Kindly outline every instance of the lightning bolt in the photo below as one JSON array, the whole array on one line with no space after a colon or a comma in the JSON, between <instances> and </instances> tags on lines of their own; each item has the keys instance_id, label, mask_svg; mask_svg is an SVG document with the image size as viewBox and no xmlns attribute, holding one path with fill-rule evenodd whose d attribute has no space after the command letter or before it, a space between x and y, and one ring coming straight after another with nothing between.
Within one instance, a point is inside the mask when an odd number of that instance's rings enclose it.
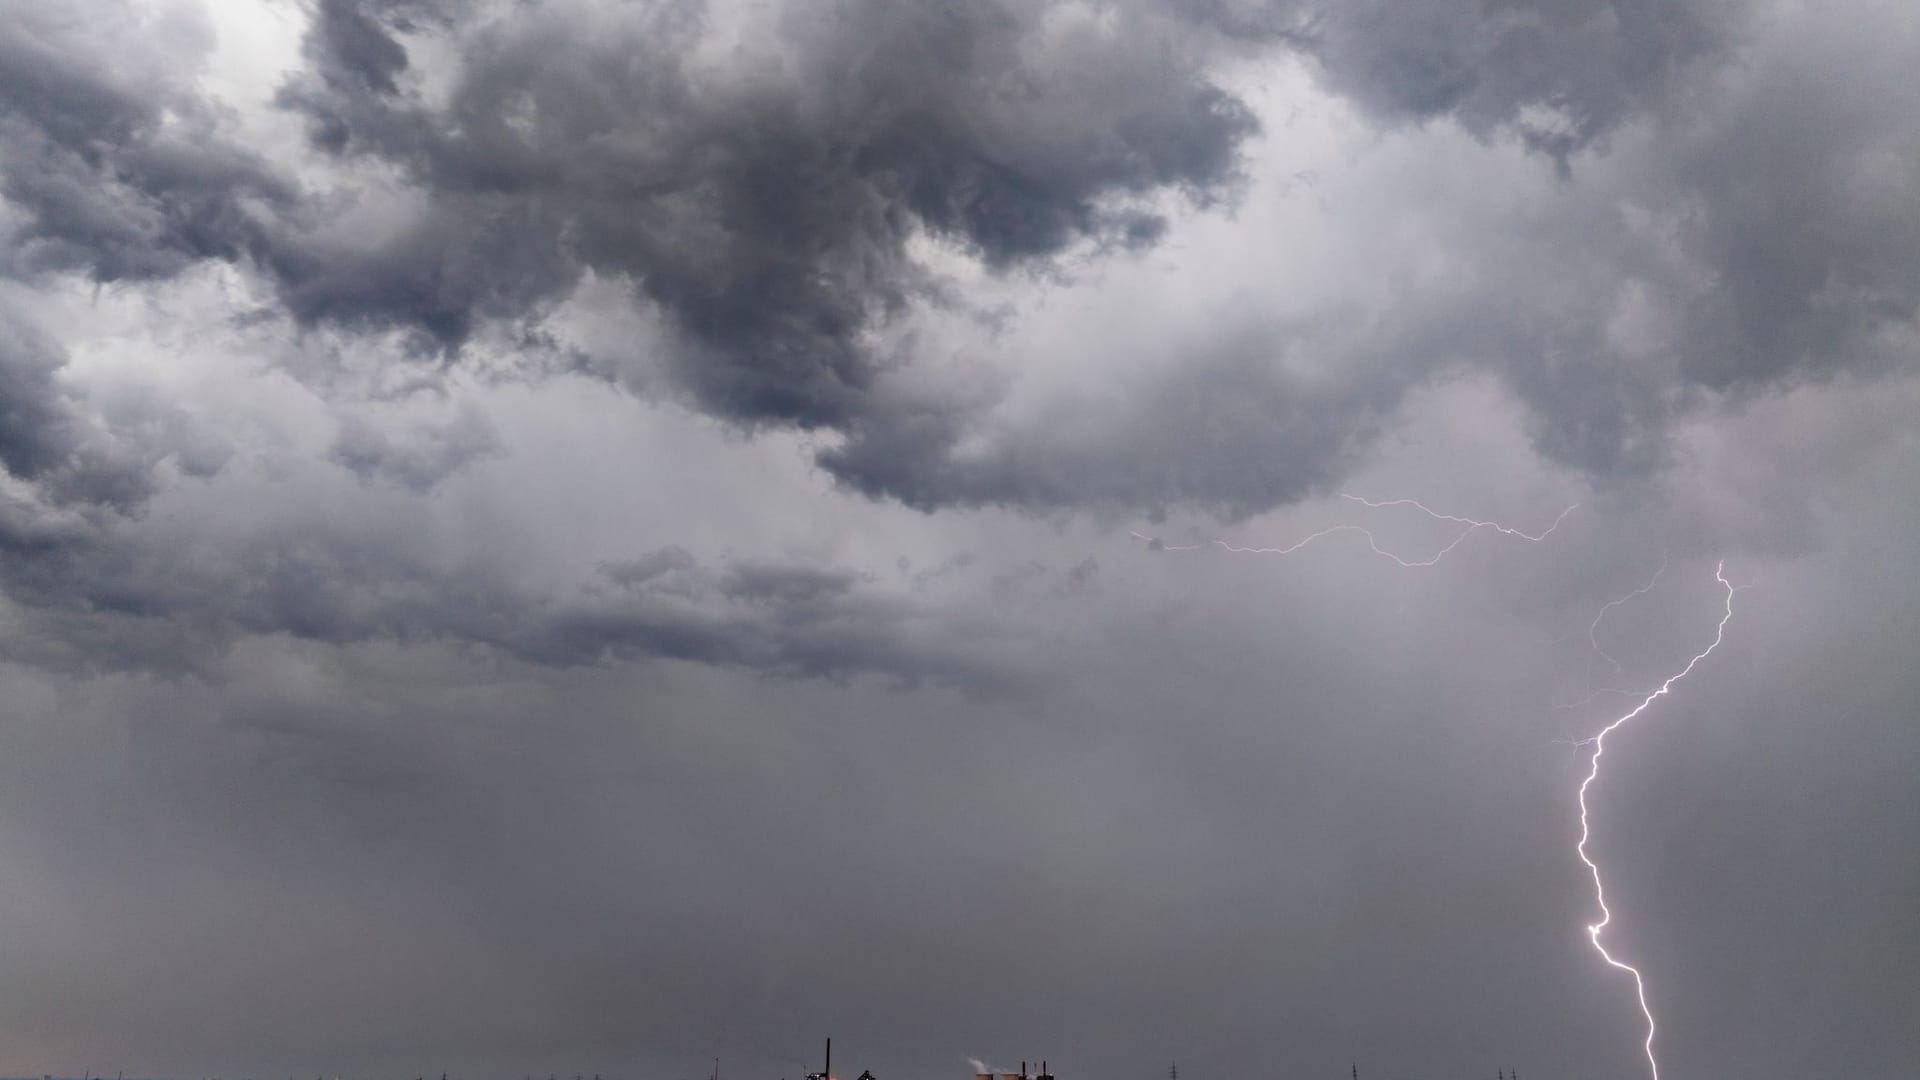
<instances>
[{"instance_id":1,"label":"lightning bolt","mask_svg":"<svg viewBox=\"0 0 1920 1080\"><path fill-rule=\"evenodd\" d=\"M1576 705L1589 704L1603 693L1621 693L1641 697L1637 705L1602 728L1597 734L1572 745L1594 747L1588 773L1576 790L1581 833L1574 850L1591 875L1601 918L1586 927L1591 944L1607 964L1630 974L1634 981L1636 998L1648 1028L1643 1046L1653 1079L1659 1080L1658 1062L1653 1049L1657 1025L1649 1003L1643 973L1611 954L1600 939L1612 921L1600 868L1586 852L1592 833L1587 795L1599 775L1607 736L1640 716L1720 646L1733 613L1733 595L1738 589L1726 579L1723 559L1716 566L1715 579L1726 590L1725 607L1712 642L1651 691L1598 690ZM1462 530L1429 558L1412 558L1381 546L1372 531L1358 524L1340 524L1312 533L1286 546L1256 547L1239 545L1223 539L1173 546L1134 530L1130 535L1161 550L1188 552L1214 546L1233 554L1290 555L1322 539L1341 533L1356 533L1364 539L1370 550L1404 568L1432 567L1477 531L1489 529L1534 544L1548 538L1579 505L1569 505L1545 529L1533 534L1498 522L1442 513L1415 499L1374 500L1341 492L1338 497L1374 509L1409 506L1435 520L1460 525ZM1622 666L1599 645L1599 628L1609 611L1653 590L1669 565L1664 552L1661 564L1647 584L1602 606L1589 627L1589 680L1592 655L1600 655L1617 673Z\"/></svg>"},{"instance_id":2,"label":"lightning bolt","mask_svg":"<svg viewBox=\"0 0 1920 1080\"><path fill-rule=\"evenodd\" d=\"M1358 533L1373 552L1405 568L1432 567L1475 532L1488 529L1529 542L1539 542L1551 535L1579 504L1568 505L1549 526L1535 535L1500 523L1438 512L1413 499L1397 499L1377 501L1341 492L1338 497L1374 509L1407 506L1413 507L1434 520L1461 525L1463 529L1449 542L1426 560L1409 558L1381 546L1374 534L1367 528L1354 524L1340 524L1313 533L1289 545L1277 547L1250 547L1237 545L1223 539L1215 539L1205 543L1169 545L1152 536L1133 531L1129 535L1165 551L1191 551L1213 546L1234 554L1265 555L1290 555L1324 538L1343 533Z\"/></svg>"},{"instance_id":3,"label":"lightning bolt","mask_svg":"<svg viewBox=\"0 0 1920 1080\"><path fill-rule=\"evenodd\" d=\"M1723 559L1716 565L1715 579L1725 590L1725 605L1712 642L1688 661L1685 666L1650 691L1593 690L1582 702L1558 708L1571 708L1593 703L1601 694L1624 694L1641 698L1639 703L1592 735L1571 745L1593 747L1589 771L1576 790L1581 833L1574 850L1592 876L1600 920L1587 926L1590 943L1606 963L1633 976L1637 1001L1648 1026L1643 1046L1653 1080L1659 1080L1658 1062L1653 1050L1657 1029L1641 971L1611 954L1602 942L1602 935L1612 922L1600 868L1586 851L1592 835L1588 794L1599 775L1607 737L1640 716L1720 647L1733 614L1733 598L1738 589L1725 577ZM1172 545L1134 530L1130 535L1162 551L1193 551L1213 546L1233 554L1290 555L1326 537L1349 532L1359 534L1373 552L1405 568L1432 567L1477 531L1488 529L1535 544L1548 538L1579 505L1569 505L1546 528L1535 534L1495 522L1439 512L1414 499L1375 500L1340 492L1339 497L1374 510L1408 505L1435 520L1462 526L1461 531L1429 558L1412 558L1382 547L1371 530L1356 524L1339 524L1310 534L1290 544L1276 547L1249 547L1218 539L1200 543ZM1599 629L1609 611L1653 590L1669 566L1665 552L1660 565L1646 585L1604 604L1589 626L1588 679L1591 686L1591 656L1599 655L1618 673L1622 666L1599 645Z\"/></svg>"},{"instance_id":4,"label":"lightning bolt","mask_svg":"<svg viewBox=\"0 0 1920 1080\"><path fill-rule=\"evenodd\" d=\"M1599 867L1586 852L1591 833L1587 793L1599 775L1606 737L1641 715L1658 699L1669 694L1674 686L1720 646L1733 612L1733 597L1736 589L1724 575L1724 559L1716 567L1715 578L1725 590L1725 607L1711 644L1694 656L1683 668L1646 694L1639 704L1604 727L1589 740L1594 749L1588 774L1578 787L1577 797L1581 834L1575 848L1578 857L1590 871L1601 918L1586 928L1592 945L1606 963L1631 975L1635 985L1637 1000L1647 1024L1647 1035L1643 1045L1653 1080L1659 1080L1659 1069L1653 1048L1657 1026L1648 1002L1643 974L1636 968L1614 957L1602 943L1601 936L1613 919L1605 900L1604 885Z\"/></svg>"}]
</instances>

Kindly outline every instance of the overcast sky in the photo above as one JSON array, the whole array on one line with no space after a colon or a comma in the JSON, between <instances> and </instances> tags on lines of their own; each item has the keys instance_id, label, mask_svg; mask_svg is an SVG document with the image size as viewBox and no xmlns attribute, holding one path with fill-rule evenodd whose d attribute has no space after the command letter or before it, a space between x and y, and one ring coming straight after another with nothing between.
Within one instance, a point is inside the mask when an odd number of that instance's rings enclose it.
<instances>
[{"instance_id":1,"label":"overcast sky","mask_svg":"<svg viewBox=\"0 0 1920 1080\"><path fill-rule=\"evenodd\" d=\"M1318 1078L1646 1077L1633 982L1590 949L1593 885L1573 850L1590 737L1709 645L1736 584L1723 644L1607 743L1588 848L1607 873L1608 948L1645 971L1663 1077L1912 1080L1920 1063L1920 5L1769 0L0 0L0 1074L406 1078L595 1074L639 1080L796 1080L833 1035L838 1073L935 1080L1046 1057L1062 1080Z\"/></svg>"}]
</instances>

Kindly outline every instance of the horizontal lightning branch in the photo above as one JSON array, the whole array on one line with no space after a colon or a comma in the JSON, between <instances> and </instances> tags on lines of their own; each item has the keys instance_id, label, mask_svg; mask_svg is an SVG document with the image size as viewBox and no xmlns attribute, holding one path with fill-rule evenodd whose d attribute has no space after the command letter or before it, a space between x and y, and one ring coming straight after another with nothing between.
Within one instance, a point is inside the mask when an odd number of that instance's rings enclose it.
<instances>
[{"instance_id":1,"label":"horizontal lightning branch","mask_svg":"<svg viewBox=\"0 0 1920 1080\"><path fill-rule=\"evenodd\" d=\"M1289 545L1276 547L1248 547L1217 539L1204 543L1169 545L1154 537L1135 531L1130 533L1133 537L1164 551L1192 551L1214 546L1233 554L1258 555L1290 555L1317 541L1340 533L1354 533L1362 537L1373 552L1405 568L1429 567L1435 565L1476 531L1489 530L1530 542L1539 542L1551 535L1578 505L1571 505L1561 512L1548 527L1535 535L1498 523L1436 512L1415 499L1377 501L1341 492L1339 497L1373 509L1409 506L1438 521L1461 525L1462 529L1454 538L1430 557L1422 559L1408 557L1382 547L1373 533L1363 526L1352 524L1336 525L1311 534Z\"/></svg>"}]
</instances>

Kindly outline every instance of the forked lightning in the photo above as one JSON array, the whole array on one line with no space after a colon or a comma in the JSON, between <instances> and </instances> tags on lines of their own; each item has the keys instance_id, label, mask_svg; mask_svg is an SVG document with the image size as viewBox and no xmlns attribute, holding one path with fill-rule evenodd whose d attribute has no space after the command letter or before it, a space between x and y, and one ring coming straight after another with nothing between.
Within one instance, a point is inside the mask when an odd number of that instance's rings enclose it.
<instances>
[{"instance_id":1,"label":"forked lightning","mask_svg":"<svg viewBox=\"0 0 1920 1080\"><path fill-rule=\"evenodd\" d=\"M1589 740L1593 749L1589 772L1578 788L1577 797L1581 834L1575 851L1591 873L1601 919L1587 927L1589 938L1595 949L1608 964L1629 973L1634 981L1638 1003L1647 1023L1647 1036L1643 1044L1653 1080L1658 1080L1659 1069L1653 1048L1657 1026L1647 999L1644 977L1637 968L1618 959L1609 952L1601 941L1602 934L1613 918L1606 901L1600 869L1586 851L1591 835L1587 794L1599 774L1607 736L1643 713L1658 699L1670 693L1673 686L1720 646L1733 613L1734 586L1724 576L1724 559L1716 567L1715 578L1725 590L1725 607L1712 642L1681 669L1650 692L1631 710L1609 723Z\"/></svg>"},{"instance_id":2,"label":"forked lightning","mask_svg":"<svg viewBox=\"0 0 1920 1080\"><path fill-rule=\"evenodd\" d=\"M1716 567L1715 578L1726 591L1725 606L1711 644L1690 659L1683 668L1650 691L1633 693L1641 699L1637 705L1602 728L1597 734L1574 745L1593 747L1589 771L1577 790L1580 830L1575 852L1591 874L1601 918L1587 927L1590 942L1606 963L1633 976L1637 1000L1648 1027L1643 1045L1653 1080L1660 1078L1653 1047L1657 1026L1647 998L1644 976L1638 969L1611 954L1601 940L1612 919L1600 870L1586 850L1592 834L1587 796L1599 774L1607 736L1641 715L1720 646L1733 613L1734 587L1724 575L1724 559ZM1440 513L1413 499L1373 500L1343 492L1340 497L1372 509L1411 506L1433 519L1463 526L1458 534L1429 558L1411 558L1382 547L1371 530L1356 524L1339 524L1311 534L1287 546L1250 548L1219 539L1204 543L1169 545L1137 531L1130 535L1166 551L1191 551L1213 546L1230 553L1250 555L1290 555L1325 537L1348 532L1359 534L1374 553L1406 568L1432 567L1476 531L1487 529L1525 541L1539 542L1551 535L1577 506L1569 506L1546 528L1535 535L1496 522ZM1593 649L1618 672L1620 665L1600 647L1597 634L1600 622L1611 609L1651 590L1668 567L1664 555L1659 572L1644 586L1603 606L1590 626L1588 636ZM1590 704L1600 693L1627 693L1623 691L1592 692L1582 704Z\"/></svg>"}]
</instances>

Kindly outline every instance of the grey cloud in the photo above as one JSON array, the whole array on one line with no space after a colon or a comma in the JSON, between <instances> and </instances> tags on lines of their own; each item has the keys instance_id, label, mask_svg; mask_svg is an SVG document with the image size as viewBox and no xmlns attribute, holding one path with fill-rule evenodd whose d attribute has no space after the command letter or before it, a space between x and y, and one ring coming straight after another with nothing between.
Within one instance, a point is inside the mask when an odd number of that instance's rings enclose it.
<instances>
[{"instance_id":1,"label":"grey cloud","mask_svg":"<svg viewBox=\"0 0 1920 1080\"><path fill-rule=\"evenodd\" d=\"M1338 481L1403 395L1430 368L1401 369L1352 355L1346 377L1309 388L1282 374L1277 360L1292 350L1352 350L1338 335L1323 337L1252 320L1242 328L1212 330L1187 364L1168 368L1130 388L1118 409L1094 410L1074 398L1060 403L1038 422L1008 428L976 427L964 412L900 411L858 428L843 444L821 451L820 461L842 484L876 497L891 496L926 510L946 504L1000 504L1031 508L1199 506L1227 516L1241 516L1301 499ZM960 452L961 439L979 434L984 448Z\"/></svg>"},{"instance_id":2,"label":"grey cloud","mask_svg":"<svg viewBox=\"0 0 1920 1080\"><path fill-rule=\"evenodd\" d=\"M678 549L668 549L605 569L608 577L623 586L618 594L557 610L508 643L515 652L546 663L589 663L608 658L666 657L787 677L840 679L874 673L903 686L928 682L978 691L1005 690L1024 679L1020 664L990 643L984 626L970 628L948 612L931 624L925 607L882 590L857 573L814 565L748 561L709 570Z\"/></svg>"},{"instance_id":3,"label":"grey cloud","mask_svg":"<svg viewBox=\"0 0 1920 1080\"><path fill-rule=\"evenodd\" d=\"M840 596L852 588L861 579L853 572L771 564L750 563L731 566L720 587L728 598L757 603L808 603Z\"/></svg>"},{"instance_id":4,"label":"grey cloud","mask_svg":"<svg viewBox=\"0 0 1920 1080\"><path fill-rule=\"evenodd\" d=\"M1312 58L1325 85L1375 116L1398 124L1450 117L1480 137L1514 133L1531 149L1550 155L1568 175L1570 158L1637 116L1662 110L1698 62L1739 44L1750 12L1720 0L1655 5L1637 0L1510 0L1408 4L1379 0L1333 3L1314 0L1170 0L1170 6L1231 37L1285 46Z\"/></svg>"},{"instance_id":5,"label":"grey cloud","mask_svg":"<svg viewBox=\"0 0 1920 1080\"><path fill-rule=\"evenodd\" d=\"M1911 44L1897 32L1870 43L1876 58L1833 80L1859 27L1841 18L1823 32L1830 55L1812 67L1721 3L1656 7L1620 0L1475 5L1122 4L1092 16L1045 5L842 2L823 13L753 11L733 52L695 61L716 23L706 4L482 6L410 0L327 0L314 9L303 56L279 101L308 119L314 144L352 168L393 168L411 200L377 235L365 235L223 138L217 115L161 60L205 47L190 24L127 50L138 62L114 70L68 22L28 16L0 47L0 78L11 79L3 177L16 210L15 273L79 268L99 280L165 275L198 258L224 258L265 270L296 323L414 334L412 352L456 353L487 323L534 342L544 316L591 272L665 319L669 382L702 410L730 421L829 431L819 463L851 489L927 509L948 504L1202 506L1238 514L1282 504L1331 483L1404 394L1441 371L1492 370L1535 407L1541 449L1604 480L1631 481L1664 464L1668 425L1698 388L1758 389L1852 364L1880 328L1912 323L1919 272L1905 207L1917 192L1895 102ZM1220 54L1209 32L1311 54L1327 84L1379 119L1448 117L1482 140L1515 136L1561 160L1596 154L1535 237L1518 237L1526 274L1477 265L1489 287L1456 298L1401 297L1373 340L1298 340L1290 328L1196 344L1200 374L1123 405L1126 429L1003 430L992 417L999 387L902 394L890 384L897 368L933 362L893 331L914 308L949 305L952 291L909 248L918 233L957 245L1002 274L1042 266L1077 242L1138 247L1164 234L1153 203L1170 191L1204 206L1231 192L1254 116L1210 74ZM1618 310L1575 274L1637 280L1674 328L1642 358L1606 338ZM405 465L357 428L336 449L349 467L419 485L446 462ZM1314 350L1350 376L1309 384L1261 370L1261 354ZM1672 237L1593 240L1608 211L1660 221ZM1610 150L1601 137L1647 116L1638 148ZM1639 154L1625 184L1597 166L1610 152ZM594 357L580 368L618 377L642 359ZM1515 291L1559 292L1545 320ZM430 95L415 56L448 64ZM1661 244L1678 246L1685 266L1662 266Z\"/></svg>"},{"instance_id":6,"label":"grey cloud","mask_svg":"<svg viewBox=\"0 0 1920 1080\"><path fill-rule=\"evenodd\" d=\"M1693 60L1729 43L1738 9L1710 0L1668 5L1634 0L1514 0L1497 3L1399 4L1384 0L1306 6L1299 14L1307 49L1322 66L1328 83L1366 108L1389 117L1419 119L1448 114L1483 136L1505 127L1517 131L1530 146L1556 157L1565 168L1567 157L1646 109L1659 107Z\"/></svg>"},{"instance_id":7,"label":"grey cloud","mask_svg":"<svg viewBox=\"0 0 1920 1080\"><path fill-rule=\"evenodd\" d=\"M578 267L563 248L565 225L561 212L536 201L515 204L464 192L437 198L430 208L370 245L310 238L274 242L261 254L278 283L280 299L295 320L306 325L331 324L353 330L376 331L399 328L416 332L411 353L444 353L465 342L481 319L510 320L535 314L534 308L557 297L578 277Z\"/></svg>"},{"instance_id":8,"label":"grey cloud","mask_svg":"<svg viewBox=\"0 0 1920 1080\"><path fill-rule=\"evenodd\" d=\"M310 116L316 143L346 155L380 157L403 167L429 201L413 229L357 254L306 249L277 257L288 305L303 319L418 327L451 348L468 335L474 318L527 315L569 288L584 268L628 282L683 335L677 379L705 410L740 421L842 427L871 411L870 390L889 358L869 341L913 299L929 296L930 280L906 248L920 229L964 246L997 268L1043 260L1083 237L1138 244L1158 236L1158 219L1139 200L1169 187L1205 201L1231 179L1238 144L1255 126L1244 106L1206 79L1201 56L1182 45L1172 23L1128 12L1114 29L1048 32L1049 9L987 3L963 5L845 2L826 12L786 12L778 62L747 52L723 75L688 66L705 24L700 5L661 5L638 14L520 8L469 27L455 19L421 32L447 37L462 59L446 106L432 108L393 86L403 57L392 11L325 5L308 47L324 58L323 77L294 81L282 100Z\"/></svg>"},{"instance_id":9,"label":"grey cloud","mask_svg":"<svg viewBox=\"0 0 1920 1080\"><path fill-rule=\"evenodd\" d=\"M1920 311L1920 221L1909 209L1920 199L1920 149L1904 99L1920 56L1920 20L1909 15L1886 24L1814 19L1790 45L1765 51L1741 80L1743 92L1731 110L1695 120L1675 137L1675 181L1701 225L1689 238L1694 255L1715 273L1687 324L1683 371L1692 379L1711 387L1754 386L1849 367L1882 368L1912 361L1877 339L1888 330L1912 330Z\"/></svg>"},{"instance_id":10,"label":"grey cloud","mask_svg":"<svg viewBox=\"0 0 1920 1080\"><path fill-rule=\"evenodd\" d=\"M264 217L290 211L296 193L259 159L225 138L220 115L195 91L188 76L209 41L209 31L189 8L145 10L111 0L82 10L23 2L8 2L0 35L0 192L22 217L12 225L0 266L15 276L73 269L102 282L167 277L202 259L239 259L267 243Z\"/></svg>"},{"instance_id":11,"label":"grey cloud","mask_svg":"<svg viewBox=\"0 0 1920 1080\"><path fill-rule=\"evenodd\" d=\"M1743 131L1771 130L1773 88L1713 68L1747 28L1722 4L1661 8L1598 1L1551 5L1295 8L1201 5L1120 8L1116 31L1089 43L1068 34L1039 40L1044 18L995 8L846 7L832 35L783 24L781 73L719 84L680 63L705 27L691 8L658 9L637 23L506 18L462 35L456 19L419 33L455 35L466 58L446 108L436 115L382 76L290 86L324 144L404 164L432 199L412 233L341 262L307 250L281 268L288 302L302 318L416 326L447 345L463 339L474 320L536 312L588 269L630 281L681 337L668 365L701 409L738 421L833 429L819 463L849 488L927 509L948 504L1202 506L1237 515L1286 503L1333 483L1408 391L1449 370L1491 370L1534 406L1539 448L1609 483L1633 482L1666 465L1670 425L1697 389L1758 388L1847 366L1875 326L1912 321L1914 265L1898 211L1912 185L1897 165L1871 205L1852 196L1845 162L1886 154L1891 114L1844 103L1893 100L1870 66L1846 86L1797 85L1795 100L1831 103L1817 155ZM1559 218L1516 240L1528 268L1477 267L1487 287L1452 297L1404 296L1371 338L1267 329L1197 346L1206 360L1099 423L1005 431L993 421L991 392L894 393L887 370L913 359L873 340L914 303L940 303L938 286L903 246L916 227L958 241L1001 270L1049 257L1077 237L1152 238L1161 226L1110 200L1172 187L1205 202L1229 183L1251 116L1205 77L1209 55L1184 22L1310 51L1329 85L1384 119L1449 117L1483 140L1513 135L1558 159L1609 152L1601 137L1650 116L1627 182L1581 174ZM1635 280L1676 329L1642 356L1608 337L1620 315L1615 279ZM1687 265L1663 265L1662 235L1606 239L1574 261L1560 244L1590 245L1625 208L1673 223ZM1272 371L1280 354L1305 350L1346 377L1303 382ZM1781 41L1759 41L1760 64L1781 63ZM579 59L565 67L534 62L556 52ZM644 47L659 50L644 66L624 59ZM1558 310L1542 320L1529 293Z\"/></svg>"},{"instance_id":12,"label":"grey cloud","mask_svg":"<svg viewBox=\"0 0 1920 1080\"><path fill-rule=\"evenodd\" d=\"M107 520L45 551L24 551L4 568L8 596L37 616L24 637L9 641L8 651L55 665L202 672L241 637L283 635L334 646L373 642L443 642L557 669L657 658L675 659L784 677L842 679L871 674L906 685L928 682L990 693L1020 682L1020 664L976 626L884 588L854 573L807 564L744 561L711 568L677 547L600 567L601 582L589 582L574 595L555 596L517 584L508 570L485 563L445 565L398 533L374 523L289 523L264 533L230 537L215 550L166 551Z\"/></svg>"},{"instance_id":13,"label":"grey cloud","mask_svg":"<svg viewBox=\"0 0 1920 1080\"><path fill-rule=\"evenodd\" d=\"M480 413L464 410L442 423L417 423L396 432L365 416L346 414L328 457L367 480L379 480L422 492L430 490L446 478L479 459L501 450L497 434Z\"/></svg>"},{"instance_id":14,"label":"grey cloud","mask_svg":"<svg viewBox=\"0 0 1920 1080\"><path fill-rule=\"evenodd\" d=\"M1920 200L1920 155L1903 102L1920 54L1920 25L1890 10L1763 23L1741 7L1714 3L1664 5L1583 2L1497 5L1493 8L1344 5L1314 14L1311 47L1331 84L1381 115L1450 116L1483 137L1507 128L1562 162L1629 121L1642 120L1643 144L1615 149L1630 156L1624 181L1587 174L1570 181L1610 188L1600 206L1641 236L1629 245L1605 238L1610 225L1578 209L1541 238L1542 281L1568 273L1549 266L1599 255L1611 280L1595 278L1594 303L1564 306L1558 320L1518 325L1484 360L1535 407L1538 448L1601 479L1632 479L1664 464L1671 424L1699 389L1751 394L1851 370L1887 370L1912 364L1898 343L1920 317L1920 239L1910 206ZM1662 327L1638 356L1611 336L1623 313L1624 281ZM1495 294L1462 317L1509 325L1528 301Z\"/></svg>"},{"instance_id":15,"label":"grey cloud","mask_svg":"<svg viewBox=\"0 0 1920 1080\"><path fill-rule=\"evenodd\" d=\"M1375 246L1379 280L1355 294L1352 309L1331 304L1301 325L1242 323L1199 328L1173 347L1190 359L1120 393L1098 381L1067 395L1039 422L1008 429L962 404L912 401L858 424L821 459L850 488L919 505L1001 503L1034 507L1195 505L1238 517L1322 491L1360 460L1408 391L1457 374L1494 376L1527 403L1536 449L1610 489L1637 486L1671 465L1675 425L1697 410L1847 373L1910 370L1920 294L1920 235L1909 207L1920 203L1920 166L1901 92L1920 57L1920 30L1903 14L1889 24L1810 17L1810 27L1778 26L1701 83L1548 192L1525 222L1469 191L1422 192L1411 177L1401 193L1415 228L1444 249L1448 276L1430 282L1399 273L1392 248ZM1446 149L1445 129L1407 137ZM1356 219L1345 226L1370 239L1373 223ZM1301 357L1314 375L1292 375Z\"/></svg>"},{"instance_id":16,"label":"grey cloud","mask_svg":"<svg viewBox=\"0 0 1920 1080\"><path fill-rule=\"evenodd\" d=\"M407 69L409 61L406 49L389 35L378 16L383 15L404 25L408 7L397 3L363 3L359 0L322 0L316 9L304 53L319 66L326 83L350 91L362 89L387 95L398 91L397 78Z\"/></svg>"},{"instance_id":17,"label":"grey cloud","mask_svg":"<svg viewBox=\"0 0 1920 1080\"><path fill-rule=\"evenodd\" d=\"M163 460L173 458L186 474L204 477L217 471L224 459L219 441L193 428L176 411L140 397L125 401L98 400L83 403L60 382L59 374L68 361L65 349L41 331L12 301L0 300L0 464L10 476L29 485L40 510L18 509L31 517L60 517L59 507L126 514L138 508L155 490L154 468Z\"/></svg>"},{"instance_id":18,"label":"grey cloud","mask_svg":"<svg viewBox=\"0 0 1920 1080\"><path fill-rule=\"evenodd\" d=\"M32 479L62 463L72 449L71 421L62 405L62 396L54 378L66 359L59 346L28 326L12 311L0 307L0 461L15 478Z\"/></svg>"},{"instance_id":19,"label":"grey cloud","mask_svg":"<svg viewBox=\"0 0 1920 1080\"><path fill-rule=\"evenodd\" d=\"M1233 516L1296 500L1337 480L1408 391L1457 370L1493 373L1531 404L1539 450L1613 485L1665 468L1671 423L1714 392L1754 392L1839 371L1904 363L1884 334L1912 326L1920 282L1910 204L1920 197L1899 89L1916 51L1906 23L1826 18L1806 47L1713 1L1660 8L1613 0L1479 6L1309 6L1220 2L1120 5L1084 26L1068 8L843 1L829 17L753 14L732 53L696 61L715 22L707 6L505 6L328 0L314 9L301 70L279 95L343 167L393 169L410 199L380 233L364 236L220 138L217 117L147 51L115 74L80 47L42 48L74 27L35 16L3 46L0 75L26 88L6 116L15 272L72 267L103 280L167 274L194 258L227 258L264 270L297 324L413 333L413 353L454 354L485 324L510 325L506 340L545 340L540 320L591 272L665 319L666 357L594 357L573 367L612 376L652 360L698 409L740 425L788 425L827 432L819 464L851 490L915 505L1201 505ZM1518 138L1582 169L1523 230L1490 210L1431 202L1430 230L1449 235L1469 276L1428 293L1381 273L1391 304L1343 334L1234 319L1184 348L1201 358L1097 411L1066 401L1076 423L1007 428L994 415L1004 385L900 391L897 370L933 362L903 328L916 307L947 307L953 291L911 252L916 233L957 244L1003 275L1047 265L1074 244L1147 244L1165 231L1153 205L1171 191L1203 206L1232 192L1253 113L1213 80L1210 30L1312 54L1326 82L1379 120L1448 117L1477 139ZM483 448L454 439L435 462L351 428L335 451L348 468L420 487ZM1646 341L1621 344L1625 281L1651 313ZM1288 378L1286 356L1308 356L1332 377ZM416 56L445 60L430 95ZM1488 234L1452 226L1476 212Z\"/></svg>"},{"instance_id":20,"label":"grey cloud","mask_svg":"<svg viewBox=\"0 0 1920 1080\"><path fill-rule=\"evenodd\" d=\"M1911 344L1920 314L1920 227L1904 208L1920 201L1920 148L1913 144L1911 122L1897 103L1920 55L1920 23L1904 15L1889 25L1818 18L1754 43L1740 65L1663 123L1629 161L1640 168L1607 204L1619 236L1591 242L1611 279L1595 278L1593 302L1573 305L1530 352L1516 350L1500 370L1534 409L1541 450L1603 479L1636 477L1665 462L1673 425L1709 390L1736 401L1848 373L1881 374L1913 367ZM1586 222L1585 236L1602 236L1607 222Z\"/></svg>"},{"instance_id":21,"label":"grey cloud","mask_svg":"<svg viewBox=\"0 0 1920 1080\"><path fill-rule=\"evenodd\" d=\"M599 570L600 574L617 585L628 588L640 587L668 575L687 575L698 569L698 560L682 547L667 547L633 559L601 564Z\"/></svg>"}]
</instances>

